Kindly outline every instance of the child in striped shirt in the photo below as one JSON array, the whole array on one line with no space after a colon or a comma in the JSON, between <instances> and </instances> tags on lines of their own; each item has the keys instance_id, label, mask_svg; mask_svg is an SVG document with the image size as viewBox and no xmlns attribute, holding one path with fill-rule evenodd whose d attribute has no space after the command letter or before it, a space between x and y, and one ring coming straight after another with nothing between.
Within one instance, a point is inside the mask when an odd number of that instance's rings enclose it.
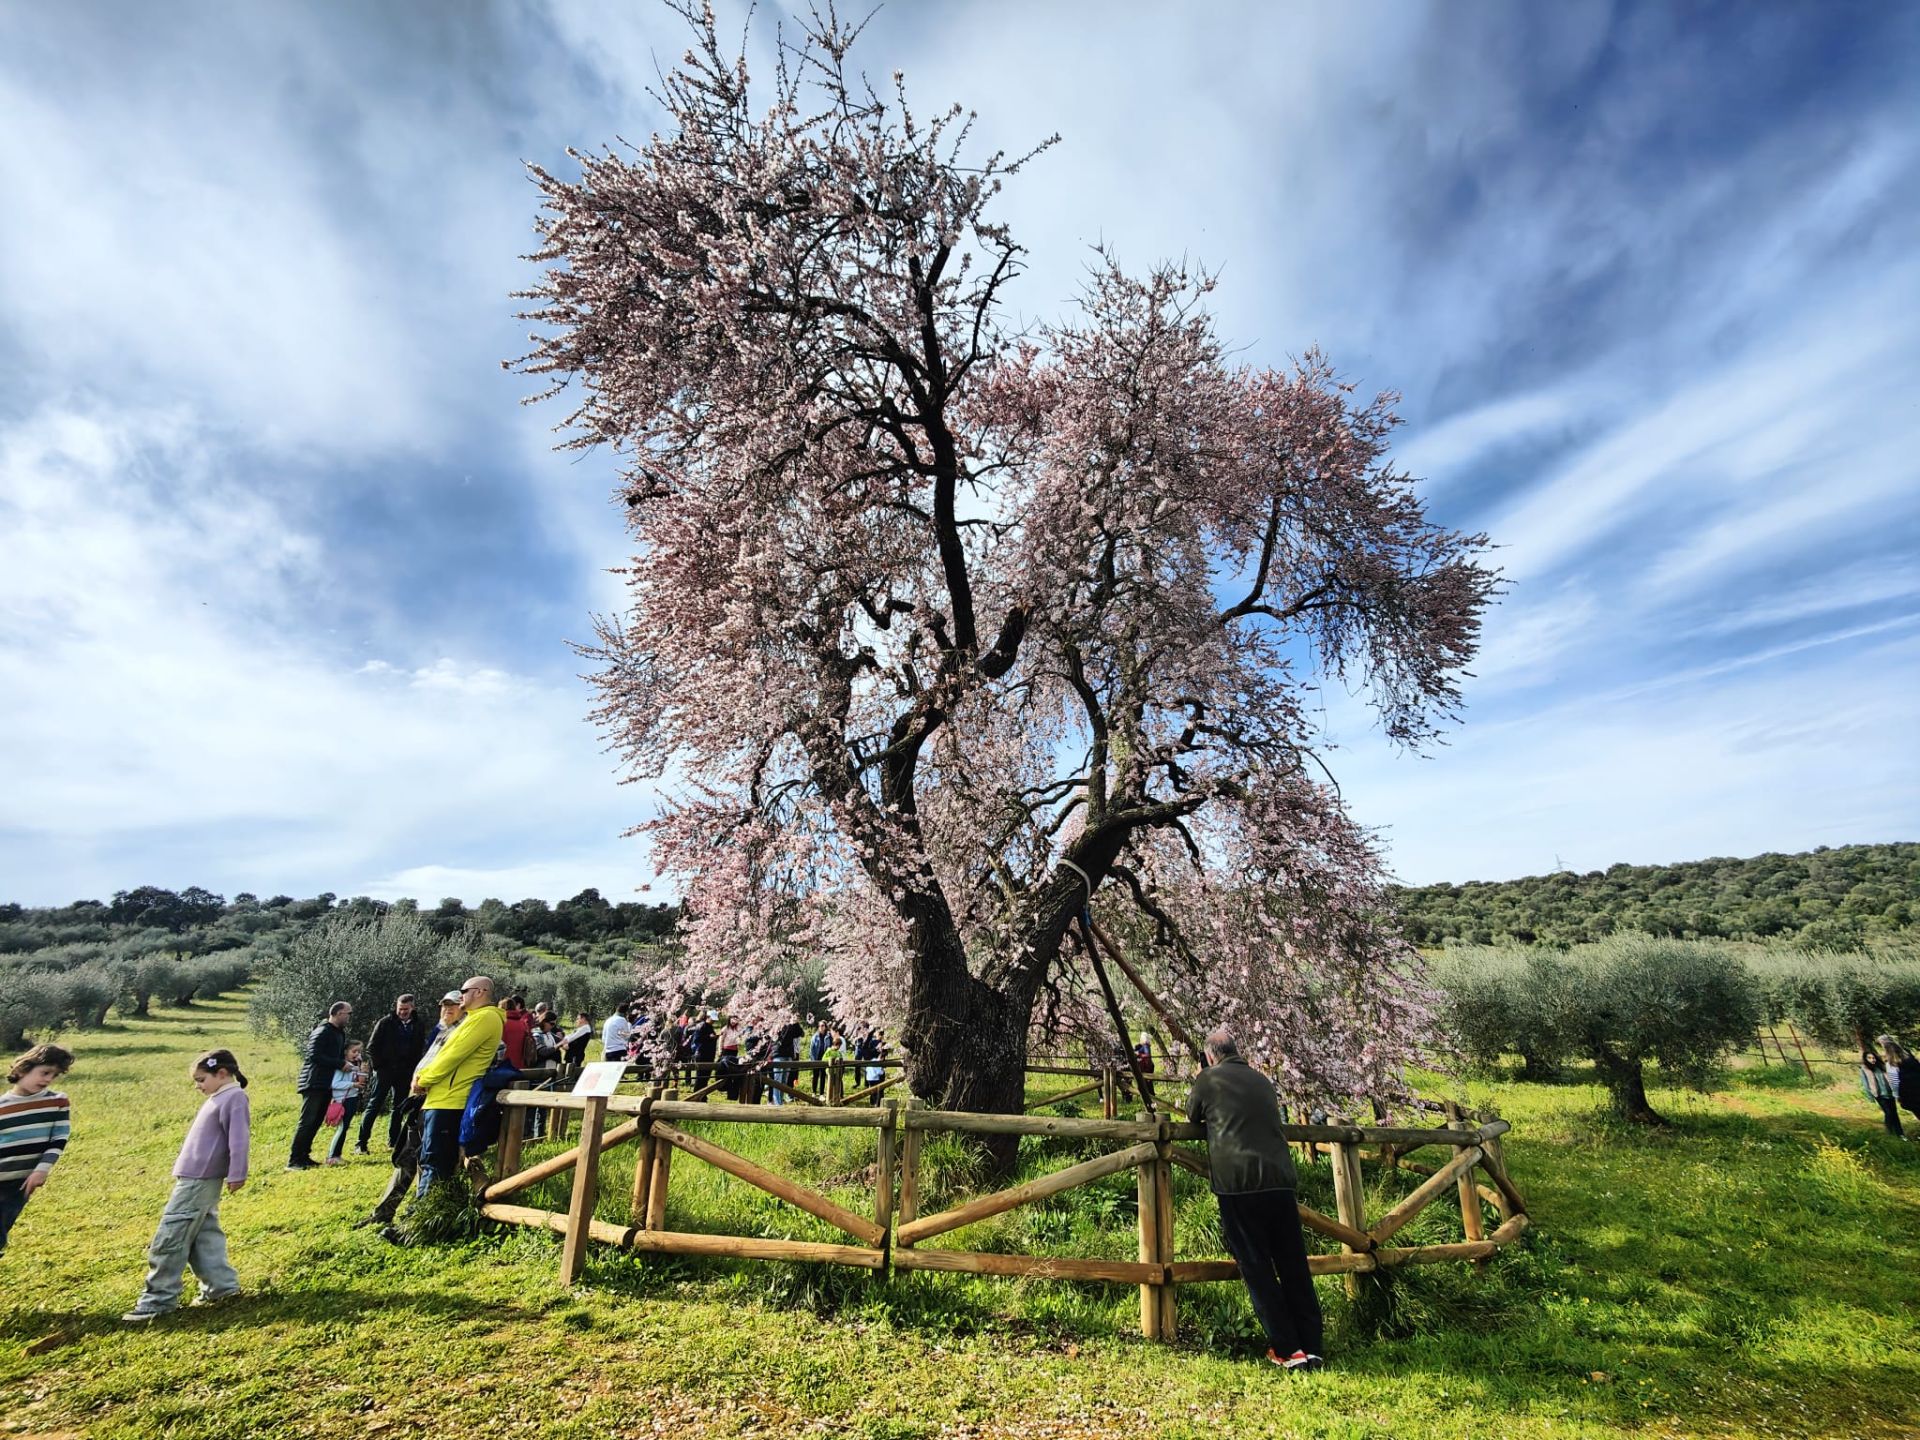
<instances>
[{"instance_id":1,"label":"child in striped shirt","mask_svg":"<svg viewBox=\"0 0 1920 1440\"><path fill-rule=\"evenodd\" d=\"M68 1141L70 1130L68 1097L50 1088L75 1062L72 1053L59 1046L46 1044L34 1047L14 1061L7 1075L12 1087L0 1096L0 1255L5 1252L9 1232L30 1197L46 1181Z\"/></svg>"}]
</instances>

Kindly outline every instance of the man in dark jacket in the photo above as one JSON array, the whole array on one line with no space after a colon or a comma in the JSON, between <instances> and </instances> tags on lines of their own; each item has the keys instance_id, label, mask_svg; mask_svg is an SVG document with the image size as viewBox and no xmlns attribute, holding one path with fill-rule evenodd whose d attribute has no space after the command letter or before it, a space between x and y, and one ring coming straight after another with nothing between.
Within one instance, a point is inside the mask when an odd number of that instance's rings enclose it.
<instances>
[{"instance_id":1,"label":"man in dark jacket","mask_svg":"<svg viewBox=\"0 0 1920 1440\"><path fill-rule=\"evenodd\" d=\"M403 1123L401 1101L408 1095L413 1074L427 1043L427 1024L416 1013L415 997L410 993L399 995L392 1011L375 1025L366 1047L376 1081L362 1113L357 1151L366 1154L375 1118L390 1100L392 1112L388 1127L389 1149L396 1147Z\"/></svg>"},{"instance_id":2,"label":"man in dark jacket","mask_svg":"<svg viewBox=\"0 0 1920 1440\"><path fill-rule=\"evenodd\" d=\"M1269 1338L1268 1360L1290 1370L1311 1370L1322 1365L1323 1322L1309 1270L1296 1199L1296 1178L1273 1085L1242 1059L1232 1035L1218 1029L1205 1040L1209 1065L1191 1085L1188 1118L1207 1129L1211 1185L1219 1205L1223 1238L1240 1269L1256 1314Z\"/></svg>"},{"instance_id":3,"label":"man in dark jacket","mask_svg":"<svg viewBox=\"0 0 1920 1440\"><path fill-rule=\"evenodd\" d=\"M316 1165L310 1154L311 1145L325 1118L335 1073L343 1067L347 1048L346 1028L351 1016L351 1007L346 1001L336 1001L330 1008L326 1019L314 1027L303 1049L303 1063L298 1075L297 1088L302 1100L302 1112L293 1138L287 1170L303 1170Z\"/></svg>"}]
</instances>

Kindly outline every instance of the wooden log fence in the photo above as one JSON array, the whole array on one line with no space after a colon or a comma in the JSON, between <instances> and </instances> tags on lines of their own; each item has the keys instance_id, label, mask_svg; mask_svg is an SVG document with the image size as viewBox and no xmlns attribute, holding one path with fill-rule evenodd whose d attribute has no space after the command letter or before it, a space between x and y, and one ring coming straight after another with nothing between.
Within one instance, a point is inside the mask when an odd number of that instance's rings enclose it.
<instances>
[{"instance_id":1,"label":"wooden log fence","mask_svg":"<svg viewBox=\"0 0 1920 1440\"><path fill-rule=\"evenodd\" d=\"M1233 1260L1175 1258L1172 1170L1207 1174L1205 1154L1175 1142L1205 1140L1202 1128L1163 1116L1081 1118L934 1111L890 1099L879 1105L708 1105L701 1090L686 1098L657 1084L650 1093L590 1097L517 1090L503 1092L502 1174L479 1192L481 1215L498 1222L545 1229L561 1235L560 1279L570 1285L581 1275L589 1240L643 1253L840 1264L880 1271L916 1270L1138 1285L1141 1333L1149 1339L1171 1340L1175 1331L1177 1286L1238 1279ZM1449 1104L1444 1125L1434 1128L1331 1125L1285 1126L1287 1139L1326 1148L1332 1168L1337 1216L1300 1206L1304 1228L1339 1244L1338 1252L1309 1255L1311 1273L1344 1275L1351 1290L1363 1274L1419 1264L1485 1260L1524 1235L1530 1223L1524 1201L1508 1176L1500 1148L1507 1121L1478 1119ZM920 1243L1129 1170L1136 1173L1137 1260L1007 1254L927 1247ZM872 1129L875 1133L872 1219L683 1127L686 1121ZM1119 1148L932 1214L921 1214L921 1158L925 1136L940 1133L1055 1137L1111 1143ZM669 1229L667 1204L674 1151L732 1176L840 1230L852 1244L708 1234ZM1426 1179L1370 1224L1366 1218L1362 1149L1371 1146L1386 1158L1431 1144L1453 1151L1444 1165L1400 1162ZM606 1153L632 1141L637 1151L626 1226L595 1218L599 1168ZM579 1143L558 1154L518 1169L526 1110L578 1115ZM1422 1211L1450 1192L1460 1203L1464 1241L1411 1246L1388 1244ZM571 1173L564 1213L509 1202L543 1181ZM1481 1206L1492 1206L1499 1223L1488 1232Z\"/></svg>"}]
</instances>

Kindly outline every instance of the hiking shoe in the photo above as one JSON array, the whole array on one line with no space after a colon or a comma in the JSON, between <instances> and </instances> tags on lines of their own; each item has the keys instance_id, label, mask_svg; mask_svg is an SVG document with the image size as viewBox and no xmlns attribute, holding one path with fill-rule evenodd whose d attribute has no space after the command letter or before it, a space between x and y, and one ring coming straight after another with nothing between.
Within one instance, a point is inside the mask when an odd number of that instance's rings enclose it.
<instances>
[{"instance_id":1,"label":"hiking shoe","mask_svg":"<svg viewBox=\"0 0 1920 1440\"><path fill-rule=\"evenodd\" d=\"M303 1161L290 1161L284 1169L289 1172L306 1170L316 1168L316 1162L310 1159Z\"/></svg>"},{"instance_id":2,"label":"hiking shoe","mask_svg":"<svg viewBox=\"0 0 1920 1440\"><path fill-rule=\"evenodd\" d=\"M370 1154L370 1150L366 1144L360 1144L353 1147L354 1153L362 1155L366 1155Z\"/></svg>"},{"instance_id":3,"label":"hiking shoe","mask_svg":"<svg viewBox=\"0 0 1920 1440\"><path fill-rule=\"evenodd\" d=\"M189 1304L195 1308L214 1307L238 1298L242 1292L238 1288L216 1292L202 1289Z\"/></svg>"},{"instance_id":4,"label":"hiking shoe","mask_svg":"<svg viewBox=\"0 0 1920 1440\"><path fill-rule=\"evenodd\" d=\"M1324 1363L1323 1357L1301 1350L1297 1350L1287 1357L1282 1357L1270 1347L1265 1354L1268 1362L1289 1371L1303 1371L1321 1368Z\"/></svg>"},{"instance_id":5,"label":"hiking shoe","mask_svg":"<svg viewBox=\"0 0 1920 1440\"><path fill-rule=\"evenodd\" d=\"M377 1233L381 1239L392 1245L404 1247L410 1244L408 1237L394 1224L386 1224Z\"/></svg>"},{"instance_id":6,"label":"hiking shoe","mask_svg":"<svg viewBox=\"0 0 1920 1440\"><path fill-rule=\"evenodd\" d=\"M136 1324L151 1322L168 1312L144 1311L136 1309L123 1314L120 1319L123 1323Z\"/></svg>"}]
</instances>

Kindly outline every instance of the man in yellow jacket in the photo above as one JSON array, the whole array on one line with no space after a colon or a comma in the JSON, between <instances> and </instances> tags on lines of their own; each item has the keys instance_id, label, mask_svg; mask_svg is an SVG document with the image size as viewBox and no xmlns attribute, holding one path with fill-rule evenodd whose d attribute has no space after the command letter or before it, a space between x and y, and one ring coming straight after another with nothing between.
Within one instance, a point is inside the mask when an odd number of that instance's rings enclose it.
<instances>
[{"instance_id":1,"label":"man in yellow jacket","mask_svg":"<svg viewBox=\"0 0 1920 1440\"><path fill-rule=\"evenodd\" d=\"M452 1178L459 1165L459 1127L472 1085L492 1066L503 1036L503 1013L493 1002L494 983L490 977L474 976L460 990L463 1019L445 1036L437 1051L414 1072L411 1090L422 1098L422 1134L418 1190L423 1195L435 1180Z\"/></svg>"}]
</instances>

